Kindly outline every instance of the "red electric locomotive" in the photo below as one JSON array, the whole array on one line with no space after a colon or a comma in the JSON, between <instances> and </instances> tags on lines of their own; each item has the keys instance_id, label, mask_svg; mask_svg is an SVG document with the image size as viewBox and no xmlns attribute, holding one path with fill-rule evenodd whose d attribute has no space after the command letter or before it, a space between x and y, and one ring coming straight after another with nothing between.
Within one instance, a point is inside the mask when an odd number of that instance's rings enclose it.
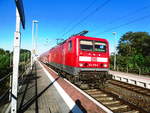
<instances>
[{"instance_id":1,"label":"red electric locomotive","mask_svg":"<svg viewBox=\"0 0 150 113\"><path fill-rule=\"evenodd\" d=\"M83 78L85 79L88 73L90 79L92 76L97 77L95 76L100 77L104 75L106 76L109 69L109 45L107 40L105 39L91 37L83 36L84 32L79 33L79 34L71 36L70 38L59 44L55 47L51 49L47 52L42 55L41 56L42 61L49 64L54 67L58 69L71 75L78 76L80 79Z\"/></svg>"}]
</instances>

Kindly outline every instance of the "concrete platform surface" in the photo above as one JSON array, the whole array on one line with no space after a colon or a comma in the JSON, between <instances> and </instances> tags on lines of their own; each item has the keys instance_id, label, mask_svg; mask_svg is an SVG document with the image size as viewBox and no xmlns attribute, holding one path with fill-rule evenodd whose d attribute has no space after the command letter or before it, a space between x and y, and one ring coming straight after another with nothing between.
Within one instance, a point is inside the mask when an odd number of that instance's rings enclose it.
<instances>
[{"instance_id":1,"label":"concrete platform surface","mask_svg":"<svg viewBox=\"0 0 150 113\"><path fill-rule=\"evenodd\" d=\"M27 75L24 81L20 91L19 90L18 101L18 112L21 113L23 112L28 113L69 113L70 111L69 107L67 106L62 98L56 90L54 86L53 87L53 82L51 82L45 74L43 70L39 64L37 62L36 65L33 66L33 70L32 70L31 74ZM56 80L57 81L59 78L56 79Z\"/></svg>"}]
</instances>

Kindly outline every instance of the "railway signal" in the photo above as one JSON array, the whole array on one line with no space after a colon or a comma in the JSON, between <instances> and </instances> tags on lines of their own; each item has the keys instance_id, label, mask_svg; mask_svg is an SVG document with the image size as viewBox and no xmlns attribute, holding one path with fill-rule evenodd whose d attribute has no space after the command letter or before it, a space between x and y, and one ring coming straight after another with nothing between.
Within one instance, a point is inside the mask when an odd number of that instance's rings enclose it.
<instances>
[{"instance_id":1,"label":"railway signal","mask_svg":"<svg viewBox=\"0 0 150 113\"><path fill-rule=\"evenodd\" d=\"M24 30L25 28L25 19L23 5L22 0L15 0L16 6L17 7L16 10L16 30L14 34L14 39L13 54L13 70L12 85L11 103L11 113L17 113L17 99L18 83L19 69L19 65L20 49L21 38L20 29L20 23L22 23L22 26Z\"/></svg>"}]
</instances>

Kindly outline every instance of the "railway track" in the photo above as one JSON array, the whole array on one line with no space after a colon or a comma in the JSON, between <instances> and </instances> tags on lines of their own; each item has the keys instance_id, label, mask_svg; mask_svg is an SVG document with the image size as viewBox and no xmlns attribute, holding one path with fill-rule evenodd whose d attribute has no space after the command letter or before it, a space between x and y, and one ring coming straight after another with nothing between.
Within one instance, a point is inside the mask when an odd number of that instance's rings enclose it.
<instances>
[{"instance_id":1,"label":"railway track","mask_svg":"<svg viewBox=\"0 0 150 113\"><path fill-rule=\"evenodd\" d=\"M102 88L97 88L97 84L87 84L89 83L81 84L74 84L86 93L105 106L115 113L150 113L150 94L149 90L146 89L141 87L134 86L134 85L121 82L113 80L107 80L107 81Z\"/></svg>"},{"instance_id":2,"label":"railway track","mask_svg":"<svg viewBox=\"0 0 150 113\"><path fill-rule=\"evenodd\" d=\"M106 84L105 85L105 90L110 92L116 95L120 98L127 101L128 102L140 108L141 108L148 113L150 113L150 90L148 89L137 86L123 82L118 81L114 80L108 80Z\"/></svg>"},{"instance_id":3,"label":"railway track","mask_svg":"<svg viewBox=\"0 0 150 113\"><path fill-rule=\"evenodd\" d=\"M147 113L139 109L134 106L133 106L130 104L124 101L112 94L103 90L97 89L88 89L83 91L85 92L92 97L105 106L115 113Z\"/></svg>"},{"instance_id":4,"label":"railway track","mask_svg":"<svg viewBox=\"0 0 150 113\"><path fill-rule=\"evenodd\" d=\"M107 83L119 86L119 87L126 88L126 89L134 91L134 92L142 94L146 96L150 96L150 90L142 87L137 86L123 82L122 82L115 80L108 80Z\"/></svg>"},{"instance_id":5,"label":"railway track","mask_svg":"<svg viewBox=\"0 0 150 113\"><path fill-rule=\"evenodd\" d=\"M83 86L86 86L86 88L78 86L79 87L85 92L92 97L102 104L104 105L115 113L150 113L150 90L141 87L126 83L114 80L107 80L107 82L105 83L103 88L94 88L92 84L92 87L89 86L91 85L86 84L86 85L83 84ZM90 87L87 88L87 85L88 86Z\"/></svg>"},{"instance_id":6,"label":"railway track","mask_svg":"<svg viewBox=\"0 0 150 113\"><path fill-rule=\"evenodd\" d=\"M150 113L150 90L141 87L126 83L114 80L107 80L107 81L102 88L97 88L93 86L95 85L83 84L82 85L82 86L77 85L85 92L99 102L108 108L115 113Z\"/></svg>"},{"instance_id":7,"label":"railway track","mask_svg":"<svg viewBox=\"0 0 150 113\"><path fill-rule=\"evenodd\" d=\"M145 89L144 88L135 86L131 84L129 84L122 82L114 80L107 80L107 82L105 83L103 88L101 89L97 87L97 84L93 84L93 81L91 84L84 82L80 82L82 81L78 82L82 84L75 84L78 87L86 93L92 97L100 103L102 104L115 113L150 113L150 94L149 90ZM59 73L60 76L64 75L64 73L61 73L60 75L59 71L56 70L58 69L54 69L55 71ZM69 78L66 78L70 81L71 80L69 75ZM75 83L72 81L71 81L73 84Z\"/></svg>"}]
</instances>

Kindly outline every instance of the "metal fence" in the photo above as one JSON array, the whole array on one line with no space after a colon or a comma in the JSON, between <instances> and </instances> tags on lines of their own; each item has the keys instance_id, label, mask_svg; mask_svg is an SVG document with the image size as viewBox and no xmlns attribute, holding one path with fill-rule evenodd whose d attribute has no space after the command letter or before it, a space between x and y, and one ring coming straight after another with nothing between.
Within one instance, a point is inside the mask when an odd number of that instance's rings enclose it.
<instances>
[{"instance_id":1,"label":"metal fence","mask_svg":"<svg viewBox=\"0 0 150 113\"><path fill-rule=\"evenodd\" d=\"M0 79L0 106L6 103L7 102L11 101L11 97L10 99L11 95L11 89L12 83L11 85L12 81L12 72L7 75L1 78ZM30 63L29 62L27 63L20 63L19 68L19 75L21 75L17 78L19 79L18 82L19 80L19 85L21 85L22 84L24 75L26 75L26 73L28 70L29 68L30 70Z\"/></svg>"},{"instance_id":2,"label":"metal fence","mask_svg":"<svg viewBox=\"0 0 150 113\"><path fill-rule=\"evenodd\" d=\"M5 97L9 95L9 92L11 88L10 87L11 85L10 84L12 73L9 74L0 79L0 102L4 102L3 101L3 99L7 98ZM2 103L0 103L0 104L1 104Z\"/></svg>"},{"instance_id":3,"label":"metal fence","mask_svg":"<svg viewBox=\"0 0 150 113\"><path fill-rule=\"evenodd\" d=\"M150 76L150 67L134 68L125 67L119 66L117 64L115 72L116 71L126 72L129 73L133 73L141 75ZM111 65L110 68L111 70L115 70L113 68L113 65Z\"/></svg>"}]
</instances>

